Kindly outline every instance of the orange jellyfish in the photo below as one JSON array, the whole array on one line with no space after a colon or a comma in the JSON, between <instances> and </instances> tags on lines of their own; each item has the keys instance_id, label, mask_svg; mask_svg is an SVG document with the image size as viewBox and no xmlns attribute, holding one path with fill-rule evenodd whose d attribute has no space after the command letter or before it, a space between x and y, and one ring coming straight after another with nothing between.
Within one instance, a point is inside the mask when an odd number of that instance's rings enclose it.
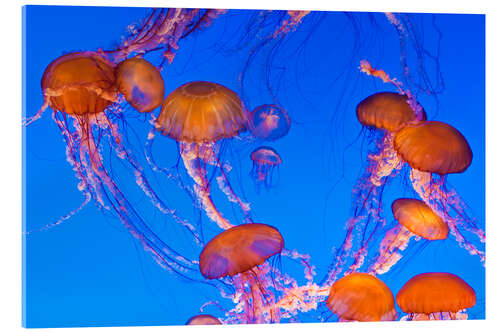
<instances>
[{"instance_id":1,"label":"orange jellyfish","mask_svg":"<svg viewBox=\"0 0 500 333\"><path fill-rule=\"evenodd\" d=\"M268 189L273 183L273 172L275 168L279 166L282 162L281 156L273 148L266 146L262 146L257 148L251 153L250 157L253 163L253 166L250 175L254 180L259 189L262 184Z\"/></svg>"},{"instance_id":2,"label":"orange jellyfish","mask_svg":"<svg viewBox=\"0 0 500 333\"><path fill-rule=\"evenodd\" d=\"M338 316L339 321L390 321L395 320L397 316L394 303L394 297L391 291L384 282L372 275L365 273L353 273L343 277L338 280L331 286L330 293L326 302L329 309Z\"/></svg>"},{"instance_id":3,"label":"orange jellyfish","mask_svg":"<svg viewBox=\"0 0 500 333\"><path fill-rule=\"evenodd\" d=\"M218 185L231 202L238 203L244 213L248 214L249 206L238 198L229 184L227 173L230 168L229 163L222 163L219 158L219 140L233 138L246 129L247 119L244 105L236 93L222 85L213 82L195 81L182 85L169 94L163 102L160 113L155 122L155 127L149 134L149 147L154 137L154 129L178 142L180 153L185 167L189 175L194 181L193 192L209 218L216 222L221 228L228 229L233 225L217 210L211 196L207 167L212 165L220 174L217 178Z\"/></svg>"},{"instance_id":4,"label":"orange jellyfish","mask_svg":"<svg viewBox=\"0 0 500 333\"><path fill-rule=\"evenodd\" d=\"M252 323L275 322L279 321L279 314L270 307L274 302L274 295L268 290L273 284L272 278L268 277L269 268L265 261L283 251L284 243L283 237L277 229L269 225L253 223L233 227L219 234L207 243L200 255L199 265L201 274L207 279L217 279L229 277L236 290L234 300L242 311L243 318L239 319L238 323Z\"/></svg>"},{"instance_id":5,"label":"orange jellyfish","mask_svg":"<svg viewBox=\"0 0 500 333\"><path fill-rule=\"evenodd\" d=\"M221 324L220 320L215 317L211 315L204 314L200 314L192 317L186 322L186 325L221 325Z\"/></svg>"},{"instance_id":6,"label":"orange jellyfish","mask_svg":"<svg viewBox=\"0 0 500 333\"><path fill-rule=\"evenodd\" d=\"M127 148L123 146L117 124L109 119L120 112L118 102L118 91L116 87L115 65L98 53L88 51L71 53L61 56L50 63L44 73L41 81L44 98L44 105L31 121L37 118L49 106L53 111L53 118L60 130L67 144L66 155L79 180L78 189L85 195L85 202L80 206L62 219L67 219L78 211L92 199L101 210L114 211L124 226L162 266L177 273L196 272L195 263L185 258L162 241L144 221L132 206L115 182L112 175L106 168L99 148L106 139L117 157L131 164L136 172L137 180L143 183L146 189L148 184L135 160Z\"/></svg>"},{"instance_id":7,"label":"orange jellyfish","mask_svg":"<svg viewBox=\"0 0 500 333\"><path fill-rule=\"evenodd\" d=\"M419 274L410 279L401 289L396 296L396 301L399 306L408 316L403 319L412 320L424 320L467 319L466 309L472 307L476 304L476 294L472 287L467 284L463 279L451 273L433 272Z\"/></svg>"},{"instance_id":8,"label":"orange jellyfish","mask_svg":"<svg viewBox=\"0 0 500 333\"><path fill-rule=\"evenodd\" d=\"M258 139L268 141L274 141L284 136L289 132L291 125L291 121L286 111L280 106L272 104L265 104L254 109L249 116L250 125L250 129L253 136Z\"/></svg>"},{"instance_id":9,"label":"orange jellyfish","mask_svg":"<svg viewBox=\"0 0 500 333\"><path fill-rule=\"evenodd\" d=\"M370 242L374 237L379 229L385 224L381 201L384 188L389 179L396 176L403 164L393 146L394 135L398 130L412 123L417 123L426 119L425 111L418 105L417 112L412 108L413 104L419 105L406 94L390 92L381 92L372 95L360 102L355 110L358 120L365 128L373 131L373 148L368 153L367 165L364 172L357 182L353 190L352 209L352 216L347 222L347 232L343 242L337 251L336 260L330 267L328 273L323 282L330 283L334 281L347 262L349 257L353 257L353 261L350 265L349 272L353 272L364 264Z\"/></svg>"},{"instance_id":10,"label":"orange jellyfish","mask_svg":"<svg viewBox=\"0 0 500 333\"><path fill-rule=\"evenodd\" d=\"M416 118L415 113L410 106L409 101L407 96L392 92L379 92L368 97L359 103L356 109L356 114L359 122L368 128L377 129L384 129L392 133L397 131Z\"/></svg>"},{"instance_id":11,"label":"orange jellyfish","mask_svg":"<svg viewBox=\"0 0 500 333\"><path fill-rule=\"evenodd\" d=\"M140 112L149 112L160 106L164 98L164 81L158 69L149 62L140 57L135 57L123 61L118 64L115 71L116 79L116 85L119 91L123 94L125 98L134 108Z\"/></svg>"},{"instance_id":12,"label":"orange jellyfish","mask_svg":"<svg viewBox=\"0 0 500 333\"><path fill-rule=\"evenodd\" d=\"M485 261L484 251L480 250L464 236L465 231L476 235L483 244L486 239L483 230L478 227L472 218L468 216L465 205L454 189L446 185L446 174L461 173L468 168L472 161L473 154L465 137L456 129L450 125L437 121L428 121L420 124L414 124L401 129L396 135L394 141L394 148L402 160L408 163L411 168L410 177L413 187L423 201L448 224L451 232L456 238L459 244L472 254L478 255L481 261Z\"/></svg>"},{"instance_id":13,"label":"orange jellyfish","mask_svg":"<svg viewBox=\"0 0 500 333\"><path fill-rule=\"evenodd\" d=\"M408 245L411 238L415 236L418 239L423 238L427 240L442 240L447 238L449 233L448 225L429 207L421 200L408 198L402 198L395 200L392 204L392 210L394 217L399 223L387 232L380 245L379 253L368 271L378 274L382 274L388 271L393 265L397 263L402 256L399 251L403 251Z\"/></svg>"}]
</instances>

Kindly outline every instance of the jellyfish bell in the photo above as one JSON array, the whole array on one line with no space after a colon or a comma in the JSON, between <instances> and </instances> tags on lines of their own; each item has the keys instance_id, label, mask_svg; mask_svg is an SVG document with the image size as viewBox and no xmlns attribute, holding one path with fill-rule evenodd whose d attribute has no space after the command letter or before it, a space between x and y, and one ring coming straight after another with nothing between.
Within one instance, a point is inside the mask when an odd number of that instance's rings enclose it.
<instances>
[{"instance_id":1,"label":"jellyfish bell","mask_svg":"<svg viewBox=\"0 0 500 333\"><path fill-rule=\"evenodd\" d=\"M249 126L253 136L258 139L268 141L274 141L284 136L289 132L291 125L291 121L285 109L277 105L271 104L267 104L256 107L249 115Z\"/></svg>"},{"instance_id":2,"label":"jellyfish bell","mask_svg":"<svg viewBox=\"0 0 500 333\"><path fill-rule=\"evenodd\" d=\"M201 81L192 81L177 88L167 96L162 105L160 114L156 121L155 126L162 134L170 137L179 142L194 143L214 142L224 138L232 138L246 129L247 122L243 104L239 97L235 92L224 86L213 82Z\"/></svg>"},{"instance_id":3,"label":"jellyfish bell","mask_svg":"<svg viewBox=\"0 0 500 333\"><path fill-rule=\"evenodd\" d=\"M395 320L397 315L394 305L394 297L391 291L384 282L372 275L365 273L352 273L339 279L331 286L330 293L326 301L327 307L343 321L390 321Z\"/></svg>"},{"instance_id":4,"label":"jellyfish bell","mask_svg":"<svg viewBox=\"0 0 500 333\"><path fill-rule=\"evenodd\" d=\"M157 108L162 104L164 97L164 82L159 70L153 65L145 59L138 57L134 57L123 61L117 64L115 72L116 78L116 85L119 91L123 94L125 98L134 108L140 112L149 112Z\"/></svg>"},{"instance_id":5,"label":"jellyfish bell","mask_svg":"<svg viewBox=\"0 0 500 333\"><path fill-rule=\"evenodd\" d=\"M215 279L227 276L231 276L251 270L252 268L262 264L269 258L279 253L283 250L284 242L283 238L277 229L268 225L256 223L250 223L233 227L221 233L212 239L204 248L200 256L200 270L203 276L208 279Z\"/></svg>"},{"instance_id":6,"label":"jellyfish bell","mask_svg":"<svg viewBox=\"0 0 500 333\"><path fill-rule=\"evenodd\" d=\"M211 315L204 314L200 314L192 317L187 321L185 325L221 325L221 323L219 319Z\"/></svg>"},{"instance_id":7,"label":"jellyfish bell","mask_svg":"<svg viewBox=\"0 0 500 333\"><path fill-rule=\"evenodd\" d=\"M428 319L457 319L457 314L461 314L461 318L466 319L465 310L472 307L476 304L476 294L473 288L462 279L456 275L449 273L437 272L419 274L407 281L396 296L396 301L400 308L406 313L410 314L410 319L416 315L426 315Z\"/></svg>"},{"instance_id":8,"label":"jellyfish bell","mask_svg":"<svg viewBox=\"0 0 500 333\"><path fill-rule=\"evenodd\" d=\"M252 161L259 161L264 164L274 165L278 165L281 164L282 160L280 155L278 154L276 150L271 147L266 146L262 146L257 148L252 152L250 156Z\"/></svg>"},{"instance_id":9,"label":"jellyfish bell","mask_svg":"<svg viewBox=\"0 0 500 333\"><path fill-rule=\"evenodd\" d=\"M392 205L393 214L396 220L414 234L423 238L430 240L442 240L447 238L449 233L449 227L432 209L421 200L408 198L401 198L394 201Z\"/></svg>"},{"instance_id":10,"label":"jellyfish bell","mask_svg":"<svg viewBox=\"0 0 500 333\"><path fill-rule=\"evenodd\" d=\"M275 168L282 163L281 157L277 151L271 147L266 146L262 146L255 149L250 155L250 157L253 163L252 170L250 174L252 178L253 178L257 185L263 184L267 187L270 187L272 183L272 176L274 168Z\"/></svg>"},{"instance_id":11,"label":"jellyfish bell","mask_svg":"<svg viewBox=\"0 0 500 333\"><path fill-rule=\"evenodd\" d=\"M359 103L356 108L356 115L360 123L364 126L371 128L383 129L391 132L395 132L405 126L409 123L418 120L426 120L426 115L424 111L422 114L421 119L419 119L411 107L407 96L398 93L390 92L378 92L366 98Z\"/></svg>"},{"instance_id":12,"label":"jellyfish bell","mask_svg":"<svg viewBox=\"0 0 500 333\"><path fill-rule=\"evenodd\" d=\"M396 135L394 141L394 148L405 162L406 161L412 168L425 172L434 173L440 175L445 175L453 173L462 173L471 165L473 155L472 151L465 137L456 129L450 125L437 121L428 121L423 123L406 127L399 131Z\"/></svg>"},{"instance_id":13,"label":"jellyfish bell","mask_svg":"<svg viewBox=\"0 0 500 333\"><path fill-rule=\"evenodd\" d=\"M117 100L117 93L115 85L114 65L108 60L93 51L71 53L61 56L50 63L44 72L41 83L42 89L46 102L53 110L63 112L70 115L81 115L102 113L107 107Z\"/></svg>"},{"instance_id":14,"label":"jellyfish bell","mask_svg":"<svg viewBox=\"0 0 500 333\"><path fill-rule=\"evenodd\" d=\"M386 232L383 239L380 243L379 252L368 272L376 274L384 274L402 258L401 252L407 248L412 237L423 238L430 241L447 239L449 232L449 227L426 203L418 199L404 198L398 198L392 204L393 217L398 221L397 225Z\"/></svg>"}]
</instances>

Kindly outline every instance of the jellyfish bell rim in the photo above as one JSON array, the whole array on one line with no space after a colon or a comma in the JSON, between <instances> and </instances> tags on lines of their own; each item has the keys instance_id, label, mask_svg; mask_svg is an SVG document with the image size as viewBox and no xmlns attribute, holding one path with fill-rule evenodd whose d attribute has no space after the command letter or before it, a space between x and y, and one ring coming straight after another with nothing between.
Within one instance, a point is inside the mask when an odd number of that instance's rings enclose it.
<instances>
[{"instance_id":1,"label":"jellyfish bell rim","mask_svg":"<svg viewBox=\"0 0 500 333\"><path fill-rule=\"evenodd\" d=\"M398 222L400 224L409 230L409 231L418 236L424 238L428 240L443 240L448 238L449 232L449 227L447 223L439 216L423 201L419 199L411 198L398 198L392 202L391 207L392 212L394 217ZM435 224L439 224L442 226L446 226L447 234L441 233L434 233L435 235L429 237L429 235L424 235L418 230L412 224L405 221L400 221L401 217L397 217L399 211L405 207L412 204L416 204L420 207L417 209L426 211L431 214L431 216L435 218Z\"/></svg>"},{"instance_id":2,"label":"jellyfish bell rim","mask_svg":"<svg viewBox=\"0 0 500 333\"><path fill-rule=\"evenodd\" d=\"M204 278L209 279L209 280L222 278L227 276L231 277L248 271L264 263L270 258L282 252L284 248L284 241L283 237L277 228L268 224L258 223L247 223L245 224L240 224L225 230L215 236L208 242L205 245L199 256L199 264L200 272ZM234 270L229 272L225 271L213 274L206 271L208 257L220 243L231 237L236 233L244 234L246 228L262 228L274 233L279 236L279 249L268 254L260 256L261 259L255 260L255 264L250 265L244 265L244 269L238 270ZM243 247L239 247L240 251ZM240 245L244 245L240 243Z\"/></svg>"},{"instance_id":3,"label":"jellyfish bell rim","mask_svg":"<svg viewBox=\"0 0 500 333\"><path fill-rule=\"evenodd\" d=\"M212 143L224 139L231 139L248 130L248 113L242 100L236 92L222 84L215 82L198 80L194 80L182 84L170 92L161 103L160 113L154 123L155 129L165 136L167 136L178 142L188 143ZM215 87L231 96L227 99L235 98L238 108L236 111L237 117L231 123L234 128L227 131L223 130L219 130L209 135L203 135L199 133L195 135L189 135L184 132L190 132L184 129L185 121L180 126L173 126L178 124L169 120L163 119L162 115L168 113L167 109L167 105L177 98L177 95L185 96L186 88L194 84L207 84ZM214 94L213 90L212 93L203 95L194 95L188 92L188 97L193 97L193 100L198 99L207 99ZM176 110L173 115L179 112ZM170 126L165 126L166 122Z\"/></svg>"}]
</instances>

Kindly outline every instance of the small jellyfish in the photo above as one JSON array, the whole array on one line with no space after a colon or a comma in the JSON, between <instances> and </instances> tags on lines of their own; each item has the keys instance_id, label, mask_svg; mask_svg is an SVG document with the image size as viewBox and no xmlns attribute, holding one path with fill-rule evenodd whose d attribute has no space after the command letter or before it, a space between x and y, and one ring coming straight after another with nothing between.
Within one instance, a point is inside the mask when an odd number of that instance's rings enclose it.
<instances>
[{"instance_id":1,"label":"small jellyfish","mask_svg":"<svg viewBox=\"0 0 500 333\"><path fill-rule=\"evenodd\" d=\"M249 127L253 136L258 139L268 141L274 141L284 136L289 132L291 125L291 121L286 111L279 106L271 104L265 104L254 109L249 116L249 120L250 124Z\"/></svg>"},{"instance_id":2,"label":"small jellyfish","mask_svg":"<svg viewBox=\"0 0 500 333\"><path fill-rule=\"evenodd\" d=\"M268 290L273 284L272 278L267 275L269 268L264 265L269 258L278 254L283 250L284 244L283 237L277 229L265 224L251 223L236 226L222 232L207 243L200 255L199 265L201 274L207 279L218 279L230 276L236 290L235 297L235 302L240 304L243 309L242 323L258 323L267 321L276 322L275 314L270 306L274 301L274 295Z\"/></svg>"},{"instance_id":3,"label":"small jellyfish","mask_svg":"<svg viewBox=\"0 0 500 333\"><path fill-rule=\"evenodd\" d=\"M398 132L394 139L394 147L401 159L411 167L410 178L414 189L428 206L446 222L459 244L471 254L478 255L483 263L485 259L484 251L480 250L463 235L465 231L476 235L483 244L485 240L484 231L476 225L475 221L467 215L467 208L454 189L450 188L446 183L446 175L454 173L462 173L471 165L473 155L470 147L464 136L456 129L450 125L439 121L429 121L405 127Z\"/></svg>"},{"instance_id":4,"label":"small jellyfish","mask_svg":"<svg viewBox=\"0 0 500 333\"><path fill-rule=\"evenodd\" d=\"M200 314L192 317L187 321L185 325L221 325L221 324L220 320L215 317L211 315L204 314Z\"/></svg>"},{"instance_id":5,"label":"small jellyfish","mask_svg":"<svg viewBox=\"0 0 500 333\"><path fill-rule=\"evenodd\" d=\"M372 275L365 273L352 273L341 278L334 283L331 287L329 296L326 302L329 309L338 316L340 321L390 321L395 320L397 316L394 303L394 297L391 291L384 282Z\"/></svg>"},{"instance_id":6,"label":"small jellyfish","mask_svg":"<svg viewBox=\"0 0 500 333\"><path fill-rule=\"evenodd\" d=\"M139 57L135 57L123 61L118 64L115 71L116 79L116 85L119 91L123 94L125 98L134 108L140 112L149 112L160 106L164 98L164 81L158 69L149 62L144 59Z\"/></svg>"},{"instance_id":7,"label":"small jellyfish","mask_svg":"<svg viewBox=\"0 0 500 333\"><path fill-rule=\"evenodd\" d=\"M402 310L408 314L407 320L432 320L455 319L467 319L466 309L472 307L476 304L476 292L464 280L454 274L439 272L419 274L410 279L401 289L396 296L397 303Z\"/></svg>"},{"instance_id":8,"label":"small jellyfish","mask_svg":"<svg viewBox=\"0 0 500 333\"><path fill-rule=\"evenodd\" d=\"M273 148L266 146L262 146L257 148L251 153L250 157L253 163L253 166L250 174L252 178L255 182L258 187L263 184L268 189L273 183L273 172L275 168L279 166L282 162L281 156Z\"/></svg>"},{"instance_id":9,"label":"small jellyfish","mask_svg":"<svg viewBox=\"0 0 500 333\"><path fill-rule=\"evenodd\" d=\"M422 200L407 198L401 198L394 201L392 205L392 209L394 217L398 222L396 226L388 231L381 242L378 256L375 258L374 263L368 271L378 274L382 274L388 271L393 265L397 263L402 256L399 252L404 250L408 245L412 237L423 238L427 240L442 240L447 238L449 233L449 226L437 215Z\"/></svg>"}]
</instances>

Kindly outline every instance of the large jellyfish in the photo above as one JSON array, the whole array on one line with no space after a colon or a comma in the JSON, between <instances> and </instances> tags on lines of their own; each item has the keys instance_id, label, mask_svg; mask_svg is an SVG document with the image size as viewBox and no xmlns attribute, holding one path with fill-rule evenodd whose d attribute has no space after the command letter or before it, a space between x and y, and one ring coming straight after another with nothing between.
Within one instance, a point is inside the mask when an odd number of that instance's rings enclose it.
<instances>
[{"instance_id":1,"label":"large jellyfish","mask_svg":"<svg viewBox=\"0 0 500 333\"><path fill-rule=\"evenodd\" d=\"M423 238L427 240L442 240L447 238L449 233L449 226L429 207L422 200L407 198L401 198L396 200L392 204L392 210L394 217L399 223L393 228L387 231L380 245L378 256L373 260L374 262L368 270L377 274L382 274L386 272L401 259L402 254L399 252L405 250L413 236L418 239Z\"/></svg>"},{"instance_id":2,"label":"large jellyfish","mask_svg":"<svg viewBox=\"0 0 500 333\"><path fill-rule=\"evenodd\" d=\"M447 187L445 175L464 172L471 164L473 154L467 141L459 131L450 125L437 121L429 121L416 125L408 126L397 133L394 140L394 148L405 162L411 166L410 178L414 189L425 203L448 224L451 232L456 238L459 244L472 254L479 256L482 262L486 259L484 253L463 236L465 231L476 235L483 244L485 240L484 232L478 227L473 219L468 216L465 205L454 189Z\"/></svg>"},{"instance_id":3,"label":"large jellyfish","mask_svg":"<svg viewBox=\"0 0 500 333\"><path fill-rule=\"evenodd\" d=\"M284 239L276 228L263 224L253 223L233 227L221 233L208 242L200 255L200 272L206 279L217 279L225 277L231 277L232 283L236 289L235 302L243 307L243 323L256 323L268 321L275 322L280 320L274 317L278 314L268 308L274 301L274 295L268 290L273 283L272 279L266 278L266 268L259 267L269 258L283 251Z\"/></svg>"},{"instance_id":4,"label":"large jellyfish","mask_svg":"<svg viewBox=\"0 0 500 333\"><path fill-rule=\"evenodd\" d=\"M338 316L340 321L391 321L396 319L397 315L394 305L394 297L391 291L384 282L372 275L364 273L353 273L343 277L335 282L331 287L329 296L326 302L329 309Z\"/></svg>"},{"instance_id":5,"label":"large jellyfish","mask_svg":"<svg viewBox=\"0 0 500 333\"><path fill-rule=\"evenodd\" d=\"M205 247L200 256L200 270L203 276L209 279L218 279L229 283L234 286L235 290L234 294L222 294L223 297L231 298L236 305L231 309L225 309L217 302L208 302L202 308L209 304L217 305L219 309L223 309L226 316L225 324L240 323L277 323L286 318L292 320L300 312L308 312L316 309L319 303L324 301L329 291L329 286L321 287L313 283L314 267L309 264L309 256L299 253L295 250L291 251L284 248L283 238L278 230L268 225L255 223L250 223L237 226L227 230L214 237ZM307 281L306 285L299 285L296 280L270 263L270 258L276 255L298 261L304 268L304 274Z\"/></svg>"},{"instance_id":6,"label":"large jellyfish","mask_svg":"<svg viewBox=\"0 0 500 333\"><path fill-rule=\"evenodd\" d=\"M467 319L466 309L474 306L476 302L476 292L463 279L451 273L434 272L419 274L410 279L401 289L396 296L397 303L402 310L409 315L403 319L412 320L432 320L455 319Z\"/></svg>"},{"instance_id":7,"label":"large jellyfish","mask_svg":"<svg viewBox=\"0 0 500 333\"><path fill-rule=\"evenodd\" d=\"M257 186L263 185L268 189L273 183L273 172L275 168L279 166L282 162L281 157L276 150L270 147L266 146L262 146L257 148L251 153L250 157L253 163L253 166L250 174L252 178L255 182Z\"/></svg>"},{"instance_id":8,"label":"large jellyfish","mask_svg":"<svg viewBox=\"0 0 500 333\"><path fill-rule=\"evenodd\" d=\"M218 224L222 229L229 229L233 225L218 211L212 199L210 182L207 176L207 166L213 165L220 173L217 179L220 188L228 197L230 201L238 203L245 214L249 211L248 205L240 200L236 195L229 183L226 170L227 164L223 164L219 159L219 140L227 138L233 138L246 129L247 118L245 109L240 99L236 93L222 85L216 83L203 81L193 81L180 86L167 96L162 105L161 111L155 122L155 128L163 134L172 138L179 143L179 150L187 172L194 182L194 193L208 217ZM153 140L154 134L153 129L149 136L149 141Z\"/></svg>"}]
</instances>

